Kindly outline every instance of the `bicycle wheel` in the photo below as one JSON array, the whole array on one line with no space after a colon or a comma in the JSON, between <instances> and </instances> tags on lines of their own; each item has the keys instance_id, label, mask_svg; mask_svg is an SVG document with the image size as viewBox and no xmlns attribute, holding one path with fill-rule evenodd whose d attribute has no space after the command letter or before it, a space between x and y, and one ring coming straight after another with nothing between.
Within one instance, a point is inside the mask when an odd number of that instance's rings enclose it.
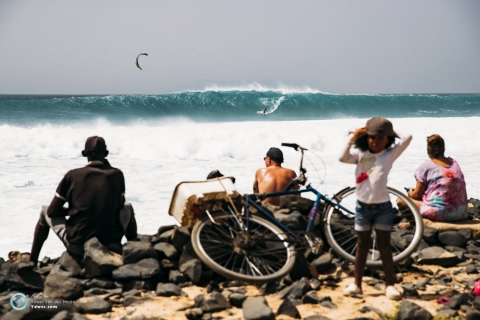
<instances>
[{"instance_id":1,"label":"bicycle wheel","mask_svg":"<svg viewBox=\"0 0 480 320\"><path fill-rule=\"evenodd\" d=\"M292 269L295 261L295 247L287 240L287 236L276 226L267 220L256 216L250 216L248 223L248 231L241 225L235 216L221 212L211 215L215 222L214 224L209 217L205 217L197 222L193 228L191 237L193 247L197 255L206 266L224 277L254 283L261 283L273 281L282 277Z\"/></svg>"},{"instance_id":2,"label":"bicycle wheel","mask_svg":"<svg viewBox=\"0 0 480 320\"><path fill-rule=\"evenodd\" d=\"M391 235L391 245L394 264L406 259L416 250L421 241L423 233L423 222L422 217L418 209L408 196L397 190L389 187L388 190L394 211L395 215L393 229ZM335 252L345 259L354 262L357 245L357 237L354 227L354 216L346 213L342 210L331 205L327 205L323 219L323 225L324 233L328 242ZM350 187L341 191L334 197L339 203L350 211L355 213L356 201L355 187ZM367 259L367 266L374 267L382 265L377 245L375 230L373 230L371 240L369 253ZM398 224L402 218L402 212L404 217L408 215L407 219L410 223L410 229L407 230L398 228ZM405 204L400 210L396 199L401 199Z\"/></svg>"}]
</instances>

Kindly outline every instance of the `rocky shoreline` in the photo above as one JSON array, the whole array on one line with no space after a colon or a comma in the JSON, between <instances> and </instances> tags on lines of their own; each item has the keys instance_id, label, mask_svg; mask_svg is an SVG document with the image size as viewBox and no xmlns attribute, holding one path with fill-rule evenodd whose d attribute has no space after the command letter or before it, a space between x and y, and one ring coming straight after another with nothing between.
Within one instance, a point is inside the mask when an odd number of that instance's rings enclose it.
<instances>
[{"instance_id":1,"label":"rocky shoreline","mask_svg":"<svg viewBox=\"0 0 480 320\"><path fill-rule=\"evenodd\" d=\"M306 319L310 320L349 319L480 319L480 298L471 293L473 285L480 277L480 239L475 239L478 233L466 225L459 230L440 230L426 225L421 245L411 258L396 266L397 288L402 292L404 299L398 302L390 301L383 296L384 282L382 269L368 268L366 272L364 294L353 297L343 297L340 290L353 281L353 264L339 259L331 249L315 255L307 250L297 255L297 262L291 273L279 281L255 286L223 278L205 267L196 256L190 241L190 230L186 227L162 226L155 235L139 235L138 241L128 241L118 253L108 250L94 237L85 244L85 256L80 260L65 252L57 259L44 258L37 267L25 260L10 262L0 258L0 319L121 319L125 320L156 319ZM292 228L302 228L309 209L309 202L289 203L273 210L277 218ZM22 311L13 310L9 300L19 291L29 298L29 305ZM469 218L474 224L480 217L480 200L469 199ZM407 236L400 230L395 230L394 237Z\"/></svg>"}]
</instances>

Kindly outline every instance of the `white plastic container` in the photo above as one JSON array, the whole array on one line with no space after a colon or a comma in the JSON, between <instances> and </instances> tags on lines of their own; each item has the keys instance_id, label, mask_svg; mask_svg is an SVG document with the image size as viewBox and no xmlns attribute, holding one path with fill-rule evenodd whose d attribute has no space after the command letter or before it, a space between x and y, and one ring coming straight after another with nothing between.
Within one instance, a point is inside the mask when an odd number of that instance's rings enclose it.
<instances>
[{"instance_id":1,"label":"white plastic container","mask_svg":"<svg viewBox=\"0 0 480 320\"><path fill-rule=\"evenodd\" d=\"M228 201L227 194L233 199L239 195L230 177L221 177L213 179L201 181L193 181L181 182L176 186L170 203L169 214L174 217L182 226L193 227L199 216L204 212L205 208L210 208L213 212L214 208L219 208L224 201Z\"/></svg>"}]
</instances>

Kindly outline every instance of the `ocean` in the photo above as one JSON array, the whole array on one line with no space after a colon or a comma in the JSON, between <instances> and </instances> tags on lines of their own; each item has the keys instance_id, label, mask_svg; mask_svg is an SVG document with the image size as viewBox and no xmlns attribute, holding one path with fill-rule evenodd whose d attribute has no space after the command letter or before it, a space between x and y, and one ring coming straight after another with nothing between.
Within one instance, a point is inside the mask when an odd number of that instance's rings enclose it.
<instances>
[{"instance_id":1,"label":"ocean","mask_svg":"<svg viewBox=\"0 0 480 320\"><path fill-rule=\"evenodd\" d=\"M167 212L174 187L181 181L203 180L211 170L218 169L224 174L236 177L236 187L242 193L251 193L255 170L264 165L263 157L270 147L279 147L284 151L285 161L284 166L298 170L300 155L292 149L280 146L282 142L292 142L309 149L305 163L310 181L314 187L329 195L354 184L354 166L340 163L337 159L350 131L363 126L368 118L378 116L389 118L397 131L414 134L412 143L394 165L389 177L389 185L400 190L415 185L413 174L417 167L428 159L426 152L426 137L434 133L442 135L446 142L446 154L458 161L466 177L468 197L480 198L480 169L477 162L480 157L480 144L476 141L480 122L480 94L373 95L369 94L355 95L330 94L310 89L268 88L255 85L242 88L211 87L201 91L190 91L158 95L57 96L48 95L36 96L0 95L0 256L5 258L10 250L30 251L33 234L41 206L49 204L61 179L68 170L86 165L86 159L80 155L86 138L93 135L104 136L110 153L108 158L112 165L122 170L126 180L126 199L134 205L140 234L154 234L161 225L177 223ZM40 256L57 257L64 251L62 244L51 231ZM266 115L260 113L265 109Z\"/></svg>"}]
</instances>

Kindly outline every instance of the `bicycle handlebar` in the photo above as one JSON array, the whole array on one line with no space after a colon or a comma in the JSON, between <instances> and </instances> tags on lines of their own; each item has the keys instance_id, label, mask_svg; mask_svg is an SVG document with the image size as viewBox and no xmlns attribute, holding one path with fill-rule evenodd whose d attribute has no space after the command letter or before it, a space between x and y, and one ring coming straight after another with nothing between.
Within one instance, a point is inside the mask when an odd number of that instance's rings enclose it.
<instances>
[{"instance_id":1,"label":"bicycle handlebar","mask_svg":"<svg viewBox=\"0 0 480 320\"><path fill-rule=\"evenodd\" d=\"M297 152L299 148L301 151L305 150L309 150L307 149L302 147L295 143L281 143L282 146L290 147L295 149Z\"/></svg>"},{"instance_id":2,"label":"bicycle handlebar","mask_svg":"<svg viewBox=\"0 0 480 320\"><path fill-rule=\"evenodd\" d=\"M281 143L282 146L290 147L296 149L294 150L298 150L299 145L294 143Z\"/></svg>"}]
</instances>

